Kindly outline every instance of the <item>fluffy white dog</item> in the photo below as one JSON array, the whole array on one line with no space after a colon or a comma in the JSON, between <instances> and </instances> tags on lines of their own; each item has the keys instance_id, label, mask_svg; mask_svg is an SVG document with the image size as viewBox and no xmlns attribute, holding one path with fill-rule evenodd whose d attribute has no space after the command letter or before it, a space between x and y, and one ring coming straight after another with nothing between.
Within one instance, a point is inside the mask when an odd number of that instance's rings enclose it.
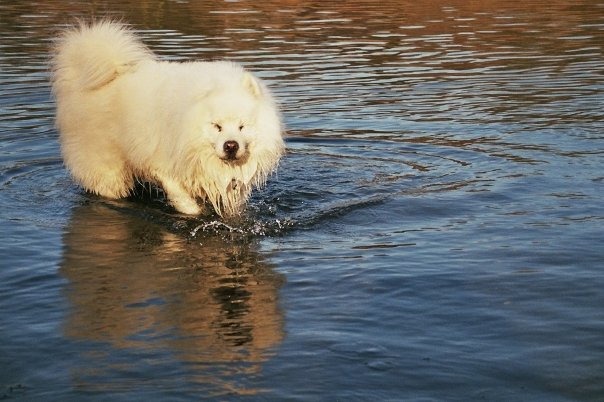
<instances>
[{"instance_id":1,"label":"fluffy white dog","mask_svg":"<svg viewBox=\"0 0 604 402\"><path fill-rule=\"evenodd\" d=\"M56 41L53 62L53 90L57 103L57 122L64 161L76 181L89 191L110 198L126 197L132 190L136 180L155 182L163 188L171 204L183 214L199 214L202 210L198 201L208 200L220 216L238 214L254 186L260 186L275 169L284 150L280 117L272 96L263 83L240 66L227 61L179 63L159 60L133 33L120 23L103 21L88 25L84 23L63 33Z\"/></svg>"}]
</instances>

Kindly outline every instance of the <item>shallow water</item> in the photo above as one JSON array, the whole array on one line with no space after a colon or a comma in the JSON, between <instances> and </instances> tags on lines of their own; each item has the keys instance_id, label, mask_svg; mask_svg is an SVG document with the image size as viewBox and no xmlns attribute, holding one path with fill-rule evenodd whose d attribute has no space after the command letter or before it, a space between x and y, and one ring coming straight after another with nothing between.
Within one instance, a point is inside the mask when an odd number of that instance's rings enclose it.
<instances>
[{"instance_id":1,"label":"shallow water","mask_svg":"<svg viewBox=\"0 0 604 402\"><path fill-rule=\"evenodd\" d=\"M0 399L51 400L360 400L603 400L604 396L604 157L604 3L600 1L382 1L318 2L178 1L22 2L2 0L0 14ZM49 38L76 17L117 16L131 22L153 51L173 60L227 58L244 64L270 83L281 105L288 133L288 154L266 188L255 194L244 217L227 222L181 217L153 196L111 202L85 194L73 184L61 163L47 71Z\"/></svg>"}]
</instances>

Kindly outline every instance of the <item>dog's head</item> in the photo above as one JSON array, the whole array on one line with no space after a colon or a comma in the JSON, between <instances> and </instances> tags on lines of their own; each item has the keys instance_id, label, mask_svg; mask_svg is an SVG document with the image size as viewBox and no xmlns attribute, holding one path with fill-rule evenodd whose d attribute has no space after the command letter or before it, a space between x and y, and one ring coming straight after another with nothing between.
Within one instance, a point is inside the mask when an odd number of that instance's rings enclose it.
<instances>
[{"instance_id":1,"label":"dog's head","mask_svg":"<svg viewBox=\"0 0 604 402\"><path fill-rule=\"evenodd\" d=\"M256 78L248 72L241 70L240 77L226 83L220 82L200 100L196 108L195 131L192 135L194 139L188 158L195 168L193 181L198 188L199 195L206 196L213 205L217 213L224 215L237 214L247 199L253 187L263 185L268 175L275 169L284 151L284 144L281 134L282 128L279 114L271 95L266 87ZM191 152L195 155L192 159Z\"/></svg>"}]
</instances>

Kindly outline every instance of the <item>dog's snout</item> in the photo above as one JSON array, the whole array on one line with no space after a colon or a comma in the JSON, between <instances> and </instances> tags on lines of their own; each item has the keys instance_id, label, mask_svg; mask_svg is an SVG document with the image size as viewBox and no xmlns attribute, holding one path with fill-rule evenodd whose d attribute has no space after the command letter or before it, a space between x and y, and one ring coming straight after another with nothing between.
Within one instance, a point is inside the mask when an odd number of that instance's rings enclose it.
<instances>
[{"instance_id":1,"label":"dog's snout","mask_svg":"<svg viewBox=\"0 0 604 402\"><path fill-rule=\"evenodd\" d=\"M237 153L239 149L239 145L238 142L234 141L230 140L232 141L225 141L223 145L223 149L228 159L235 159Z\"/></svg>"}]
</instances>

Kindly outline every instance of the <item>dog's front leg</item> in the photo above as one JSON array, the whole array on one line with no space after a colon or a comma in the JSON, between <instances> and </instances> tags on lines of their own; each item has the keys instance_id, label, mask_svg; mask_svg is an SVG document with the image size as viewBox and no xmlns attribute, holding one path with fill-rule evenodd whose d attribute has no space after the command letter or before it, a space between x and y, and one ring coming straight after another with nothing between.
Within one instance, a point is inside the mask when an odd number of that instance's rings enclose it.
<instances>
[{"instance_id":1,"label":"dog's front leg","mask_svg":"<svg viewBox=\"0 0 604 402\"><path fill-rule=\"evenodd\" d=\"M194 197L191 196L184 188L181 184L174 180L169 178L160 178L161 183L163 188L166 193L169 200L173 207L179 212L190 215L198 215L202 212L202 208L197 203Z\"/></svg>"}]
</instances>

